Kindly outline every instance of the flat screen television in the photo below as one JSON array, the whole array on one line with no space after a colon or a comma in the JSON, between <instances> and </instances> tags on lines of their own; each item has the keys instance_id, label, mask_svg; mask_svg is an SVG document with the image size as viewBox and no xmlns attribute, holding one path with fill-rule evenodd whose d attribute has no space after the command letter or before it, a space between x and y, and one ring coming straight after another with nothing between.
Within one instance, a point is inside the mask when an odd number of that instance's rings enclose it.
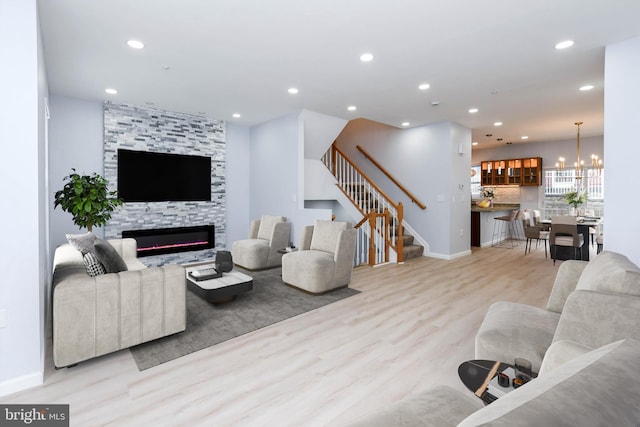
<instances>
[{"instance_id":1,"label":"flat screen television","mask_svg":"<svg viewBox=\"0 0 640 427\"><path fill-rule=\"evenodd\" d=\"M211 157L151 152L118 149L118 196L126 202L196 201L211 201Z\"/></svg>"}]
</instances>

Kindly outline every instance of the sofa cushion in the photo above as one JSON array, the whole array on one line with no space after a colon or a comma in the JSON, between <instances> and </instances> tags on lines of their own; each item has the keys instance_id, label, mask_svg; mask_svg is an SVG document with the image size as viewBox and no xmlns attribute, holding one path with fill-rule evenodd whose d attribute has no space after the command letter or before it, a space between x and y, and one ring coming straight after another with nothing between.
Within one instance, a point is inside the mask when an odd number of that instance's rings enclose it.
<instances>
[{"instance_id":1,"label":"sofa cushion","mask_svg":"<svg viewBox=\"0 0 640 427\"><path fill-rule=\"evenodd\" d=\"M632 338L640 340L640 297L582 290L576 290L568 298L554 335L553 341L569 340L594 349L625 338Z\"/></svg>"},{"instance_id":2,"label":"sofa cushion","mask_svg":"<svg viewBox=\"0 0 640 427\"><path fill-rule=\"evenodd\" d=\"M96 240L96 236L92 232L88 232L83 234L65 234L68 241L72 246L83 254L83 255L93 250Z\"/></svg>"},{"instance_id":3,"label":"sofa cushion","mask_svg":"<svg viewBox=\"0 0 640 427\"><path fill-rule=\"evenodd\" d=\"M339 239L339 235L342 231L347 229L348 223L346 222L337 222L326 220L316 220L314 226L310 247L311 250L317 250L331 253L335 252L337 243Z\"/></svg>"},{"instance_id":4,"label":"sofa cushion","mask_svg":"<svg viewBox=\"0 0 640 427\"><path fill-rule=\"evenodd\" d=\"M125 262L115 249L108 241L97 238L93 251L97 258L104 267L107 273L116 273L129 270Z\"/></svg>"},{"instance_id":5,"label":"sofa cushion","mask_svg":"<svg viewBox=\"0 0 640 427\"><path fill-rule=\"evenodd\" d=\"M640 386L640 342L632 339L627 339L613 343L577 357L510 393L471 415L459 424L460 427L481 426L637 426L640 419Z\"/></svg>"},{"instance_id":6,"label":"sofa cushion","mask_svg":"<svg viewBox=\"0 0 640 427\"><path fill-rule=\"evenodd\" d=\"M514 357L522 357L531 361L533 371L538 372L546 351L551 344L560 318L560 314L535 307L513 302L496 302L491 305L476 335L475 352L476 359L498 360L507 363L513 363Z\"/></svg>"},{"instance_id":7,"label":"sofa cushion","mask_svg":"<svg viewBox=\"0 0 640 427\"><path fill-rule=\"evenodd\" d=\"M589 290L603 292L640 296L640 269L625 256L621 254L609 251L604 251L595 257L584 269L576 286L577 290Z\"/></svg>"},{"instance_id":8,"label":"sofa cushion","mask_svg":"<svg viewBox=\"0 0 640 427\"><path fill-rule=\"evenodd\" d=\"M90 277L94 277L106 273L106 269L99 261L93 252L87 252L83 257L85 267L87 272Z\"/></svg>"},{"instance_id":9,"label":"sofa cushion","mask_svg":"<svg viewBox=\"0 0 640 427\"><path fill-rule=\"evenodd\" d=\"M257 238L267 240L271 240L274 228L277 223L286 221L283 216L277 216L263 215L261 218Z\"/></svg>"}]
</instances>

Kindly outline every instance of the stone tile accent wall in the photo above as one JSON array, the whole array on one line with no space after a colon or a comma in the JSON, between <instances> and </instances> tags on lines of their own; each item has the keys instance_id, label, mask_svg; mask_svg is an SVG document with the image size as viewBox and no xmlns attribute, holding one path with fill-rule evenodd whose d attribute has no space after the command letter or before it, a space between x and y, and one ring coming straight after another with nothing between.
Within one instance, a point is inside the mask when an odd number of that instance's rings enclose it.
<instances>
[{"instance_id":1,"label":"stone tile accent wall","mask_svg":"<svg viewBox=\"0 0 640 427\"><path fill-rule=\"evenodd\" d=\"M225 206L226 130L226 123L202 117L144 107L118 104L107 102L104 105L104 175L111 189L117 189L117 150L121 148L133 150L208 156L212 158L211 193L211 202L146 202L126 203L115 211L105 227L105 238L120 238L123 230L133 230L204 225L213 224L215 228L215 249L145 257L140 259L149 266L173 263L183 263L207 260L213 258L217 250L226 248Z\"/></svg>"}]
</instances>

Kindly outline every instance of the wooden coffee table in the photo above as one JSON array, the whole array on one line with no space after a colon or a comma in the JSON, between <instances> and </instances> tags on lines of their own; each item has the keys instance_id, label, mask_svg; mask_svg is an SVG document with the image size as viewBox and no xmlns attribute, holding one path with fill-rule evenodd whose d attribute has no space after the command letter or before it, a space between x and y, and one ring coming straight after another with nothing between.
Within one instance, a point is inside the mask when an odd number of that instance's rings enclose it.
<instances>
[{"instance_id":1,"label":"wooden coffee table","mask_svg":"<svg viewBox=\"0 0 640 427\"><path fill-rule=\"evenodd\" d=\"M253 278L241 272L233 270L227 273L223 273L222 277L206 280L197 281L190 276L189 272L195 270L210 267L209 265L200 265L202 266L187 268L186 271L187 285L188 289L200 297L211 303L216 304L224 303L234 300L239 294L253 290Z\"/></svg>"}]
</instances>

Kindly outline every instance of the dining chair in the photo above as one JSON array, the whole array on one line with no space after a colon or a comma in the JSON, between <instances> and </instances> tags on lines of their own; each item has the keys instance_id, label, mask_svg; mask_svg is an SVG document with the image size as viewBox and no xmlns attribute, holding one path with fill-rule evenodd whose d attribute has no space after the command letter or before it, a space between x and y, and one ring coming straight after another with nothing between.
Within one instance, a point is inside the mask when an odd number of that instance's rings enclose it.
<instances>
[{"instance_id":1,"label":"dining chair","mask_svg":"<svg viewBox=\"0 0 640 427\"><path fill-rule=\"evenodd\" d=\"M553 216L551 222L551 227L549 239L554 266L557 256L557 250L558 246L567 247L572 247L574 251L574 259L576 259L577 252L580 251L580 260L582 257L582 253L584 242L584 238L582 234L578 233L576 217L574 216Z\"/></svg>"},{"instance_id":2,"label":"dining chair","mask_svg":"<svg viewBox=\"0 0 640 427\"><path fill-rule=\"evenodd\" d=\"M595 238L600 234L598 229L595 227L589 227L590 241L591 245L595 245ZM592 209L584 209L584 216L587 217L594 217L596 212Z\"/></svg>"},{"instance_id":3,"label":"dining chair","mask_svg":"<svg viewBox=\"0 0 640 427\"><path fill-rule=\"evenodd\" d=\"M604 239L602 234L601 234L596 238L597 248L597 254L599 254L602 252L603 248L603 239Z\"/></svg>"},{"instance_id":4,"label":"dining chair","mask_svg":"<svg viewBox=\"0 0 640 427\"><path fill-rule=\"evenodd\" d=\"M531 244L533 240L536 240L536 250L541 239L543 240L545 248L545 258L547 258L547 242L551 233L535 223L535 219L532 212L526 211L522 213L522 220L524 235L526 239L525 246L525 255L531 252Z\"/></svg>"}]
</instances>

